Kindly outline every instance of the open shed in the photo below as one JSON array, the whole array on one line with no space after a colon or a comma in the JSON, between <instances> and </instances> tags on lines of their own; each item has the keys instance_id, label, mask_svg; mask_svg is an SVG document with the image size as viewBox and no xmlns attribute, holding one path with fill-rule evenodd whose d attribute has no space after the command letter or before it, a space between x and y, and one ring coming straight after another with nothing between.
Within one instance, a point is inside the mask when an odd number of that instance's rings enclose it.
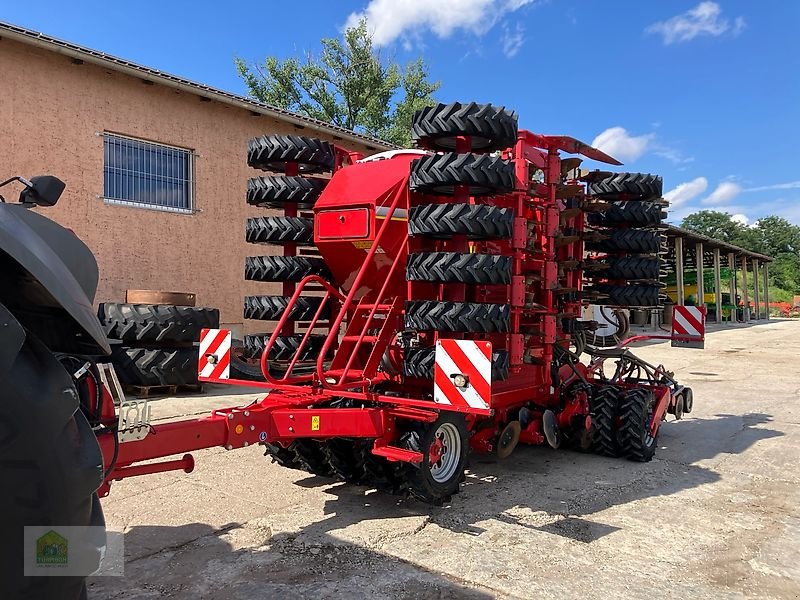
<instances>
[{"instance_id":1,"label":"open shed","mask_svg":"<svg viewBox=\"0 0 800 600\"><path fill-rule=\"evenodd\" d=\"M676 304L686 305L685 283L688 272L694 275L698 292L696 304L706 304L702 290L706 290L705 271L710 269L713 274L713 292L715 301L708 317L719 323L723 321L724 311L722 270L726 271L731 303L738 304L736 297L740 295L743 308L752 307L754 319L769 319L769 285L768 266L772 258L707 236L671 225L667 225L664 232L667 246L664 269L668 278L675 279ZM748 281L751 276L753 284L753 299L749 298ZM751 320L750 310L742 310L744 322Z\"/></svg>"}]
</instances>

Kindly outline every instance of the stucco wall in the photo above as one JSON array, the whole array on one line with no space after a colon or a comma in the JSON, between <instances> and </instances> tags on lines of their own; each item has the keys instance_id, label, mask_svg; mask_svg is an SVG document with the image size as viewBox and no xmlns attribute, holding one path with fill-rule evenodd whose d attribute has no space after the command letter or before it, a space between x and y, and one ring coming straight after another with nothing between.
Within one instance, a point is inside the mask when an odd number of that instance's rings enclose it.
<instances>
[{"instance_id":1,"label":"stucco wall","mask_svg":"<svg viewBox=\"0 0 800 600\"><path fill-rule=\"evenodd\" d=\"M252 136L268 133L291 133L333 139L308 128L302 130L267 116L254 116L248 111L161 86L144 84L141 80L89 64L75 64L67 57L5 39L0 40L0 70L3 74L3 91L0 95L0 176L54 174L68 185L57 206L44 211L46 215L75 231L94 252L101 270L97 301L124 301L125 289L154 289L197 292L198 305L219 307L223 324L242 325L242 297L247 294L280 292L280 285L243 281L243 262L246 255L280 253L280 248L245 244L244 235L245 218L267 212L245 204L246 179L258 173L246 166L246 142ZM103 202L103 137L97 134L107 131L192 149L195 153L195 214L189 215L107 204ZM249 331L265 328L251 321L244 326ZM370 153L363 148L350 144L351 149Z\"/></svg>"}]
</instances>

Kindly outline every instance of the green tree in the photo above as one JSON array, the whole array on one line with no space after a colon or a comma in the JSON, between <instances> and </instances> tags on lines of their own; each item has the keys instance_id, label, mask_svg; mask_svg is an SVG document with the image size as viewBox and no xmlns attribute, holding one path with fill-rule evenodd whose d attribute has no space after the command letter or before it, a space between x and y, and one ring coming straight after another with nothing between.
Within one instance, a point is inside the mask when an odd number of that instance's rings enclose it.
<instances>
[{"instance_id":1,"label":"green tree","mask_svg":"<svg viewBox=\"0 0 800 600\"><path fill-rule=\"evenodd\" d=\"M746 228L738 222L734 221L729 213L710 210L703 210L688 216L681 222L681 227L731 244L736 244L744 238Z\"/></svg>"},{"instance_id":2,"label":"green tree","mask_svg":"<svg viewBox=\"0 0 800 600\"><path fill-rule=\"evenodd\" d=\"M402 67L393 61L385 60L374 47L366 22L362 20L358 25L345 31L344 39L328 38L321 40L322 49L318 57L308 51L303 61L294 58L280 59L268 56L263 63L251 65L239 58L235 59L236 68L247 86L250 96L262 102L404 146L410 145L410 128L412 115L416 110L434 103L433 94L440 86L440 82L430 82L427 67L421 58Z\"/></svg>"},{"instance_id":3,"label":"green tree","mask_svg":"<svg viewBox=\"0 0 800 600\"><path fill-rule=\"evenodd\" d=\"M770 280L777 287L791 292L800 291L800 226L794 225L785 219L777 216L770 216L759 219L752 227L746 227L733 220L730 214L724 212L704 210L687 216L680 225L684 228L739 246L746 249L772 257L774 261L770 266Z\"/></svg>"}]
</instances>

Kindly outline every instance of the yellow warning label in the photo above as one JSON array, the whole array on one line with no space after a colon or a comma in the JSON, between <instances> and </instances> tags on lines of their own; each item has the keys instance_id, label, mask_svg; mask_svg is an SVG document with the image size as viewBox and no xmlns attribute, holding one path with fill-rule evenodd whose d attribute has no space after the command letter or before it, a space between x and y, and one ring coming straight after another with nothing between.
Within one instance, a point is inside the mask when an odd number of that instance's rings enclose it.
<instances>
[{"instance_id":1,"label":"yellow warning label","mask_svg":"<svg viewBox=\"0 0 800 600\"><path fill-rule=\"evenodd\" d=\"M373 242L369 241L364 241L366 242L352 242L356 249L367 249L371 248Z\"/></svg>"},{"instance_id":2,"label":"yellow warning label","mask_svg":"<svg viewBox=\"0 0 800 600\"><path fill-rule=\"evenodd\" d=\"M320 416L312 416L311 423L311 430L314 431L319 431L320 429Z\"/></svg>"}]
</instances>

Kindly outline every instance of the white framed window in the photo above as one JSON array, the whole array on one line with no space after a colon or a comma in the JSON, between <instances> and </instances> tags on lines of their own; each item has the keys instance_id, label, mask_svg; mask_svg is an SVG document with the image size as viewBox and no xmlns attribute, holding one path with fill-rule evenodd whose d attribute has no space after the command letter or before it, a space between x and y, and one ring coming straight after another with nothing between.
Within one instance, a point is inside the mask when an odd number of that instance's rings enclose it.
<instances>
[{"instance_id":1,"label":"white framed window","mask_svg":"<svg viewBox=\"0 0 800 600\"><path fill-rule=\"evenodd\" d=\"M183 213L193 213L194 157L191 150L104 132L104 182L103 197L106 203Z\"/></svg>"}]
</instances>

